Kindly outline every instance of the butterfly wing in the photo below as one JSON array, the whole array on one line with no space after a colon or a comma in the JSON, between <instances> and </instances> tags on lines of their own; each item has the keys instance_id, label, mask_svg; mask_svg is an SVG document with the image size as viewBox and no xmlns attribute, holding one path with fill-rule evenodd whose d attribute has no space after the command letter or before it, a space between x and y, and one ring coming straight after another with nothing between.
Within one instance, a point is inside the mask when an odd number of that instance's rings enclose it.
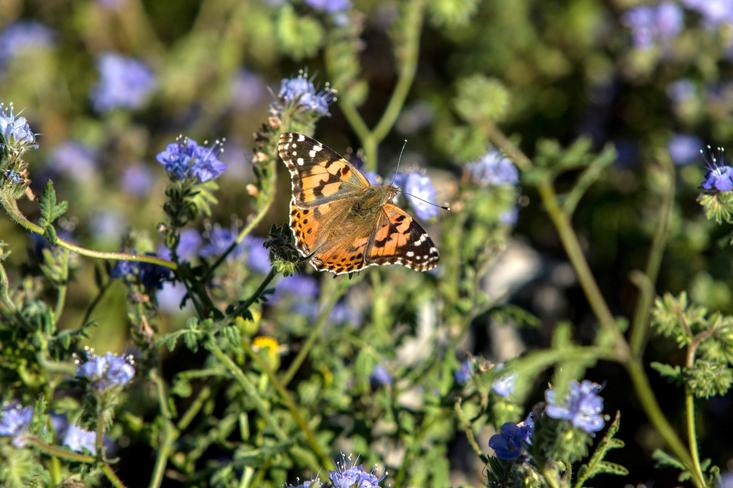
<instances>
[{"instance_id":1,"label":"butterfly wing","mask_svg":"<svg viewBox=\"0 0 733 488\"><path fill-rule=\"evenodd\" d=\"M278 146L278 153L290 172L293 199L298 207L312 207L341 198L352 196L369 187L370 183L355 167L335 151L315 140L302 134L291 132L280 135Z\"/></svg>"},{"instance_id":2,"label":"butterfly wing","mask_svg":"<svg viewBox=\"0 0 733 488\"><path fill-rule=\"evenodd\" d=\"M417 271L426 271L435 267L439 260L439 251L425 230L405 211L393 204L388 203L383 206L383 212L371 237L366 255L365 265L377 264L381 265L400 264Z\"/></svg>"}]
</instances>

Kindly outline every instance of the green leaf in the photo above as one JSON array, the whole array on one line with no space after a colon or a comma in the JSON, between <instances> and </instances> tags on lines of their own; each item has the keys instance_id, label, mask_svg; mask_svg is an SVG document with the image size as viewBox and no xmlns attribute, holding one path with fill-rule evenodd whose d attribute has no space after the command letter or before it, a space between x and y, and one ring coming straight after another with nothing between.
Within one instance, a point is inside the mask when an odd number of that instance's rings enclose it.
<instances>
[{"instance_id":1,"label":"green leaf","mask_svg":"<svg viewBox=\"0 0 733 488\"><path fill-rule=\"evenodd\" d=\"M663 467L674 468L687 473L687 470L682 462L678 460L671 455L660 449L654 451L652 457L656 462L658 467Z\"/></svg>"},{"instance_id":2,"label":"green leaf","mask_svg":"<svg viewBox=\"0 0 733 488\"><path fill-rule=\"evenodd\" d=\"M669 380L675 384L681 384L683 379L682 374L682 369L678 366L674 366L662 363L656 362L651 362L650 366L655 370L663 377Z\"/></svg>"},{"instance_id":3,"label":"green leaf","mask_svg":"<svg viewBox=\"0 0 733 488\"><path fill-rule=\"evenodd\" d=\"M624 446L623 441L614 438L620 426L620 412L617 411L616 415L603 438L599 443L587 464L582 465L578 471L578 476L574 488L581 488L585 482L599 474L608 474L624 476L629 474L628 470L621 465L603 460L609 450L620 448Z\"/></svg>"},{"instance_id":4,"label":"green leaf","mask_svg":"<svg viewBox=\"0 0 733 488\"><path fill-rule=\"evenodd\" d=\"M38 222L40 226L46 228L50 226L68 210L68 204L66 201L58 202L56 200L56 193L52 181L48 180L43 193L39 201L40 211L41 215Z\"/></svg>"}]
</instances>

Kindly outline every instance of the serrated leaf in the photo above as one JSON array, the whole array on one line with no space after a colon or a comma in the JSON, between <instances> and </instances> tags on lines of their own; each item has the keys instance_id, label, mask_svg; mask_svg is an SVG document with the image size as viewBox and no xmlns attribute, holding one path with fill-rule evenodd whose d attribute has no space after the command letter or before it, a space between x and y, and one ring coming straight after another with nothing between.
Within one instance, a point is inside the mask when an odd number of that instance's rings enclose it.
<instances>
[{"instance_id":1,"label":"serrated leaf","mask_svg":"<svg viewBox=\"0 0 733 488\"><path fill-rule=\"evenodd\" d=\"M597 471L595 471L599 474L601 473L610 474L625 476L629 474L628 469L616 463L606 461L602 461L598 466Z\"/></svg>"},{"instance_id":2,"label":"serrated leaf","mask_svg":"<svg viewBox=\"0 0 733 488\"><path fill-rule=\"evenodd\" d=\"M686 472L687 471L684 465L679 461L671 455L660 449L654 451L652 457L657 463L657 467L668 467L675 468L682 471Z\"/></svg>"},{"instance_id":3,"label":"serrated leaf","mask_svg":"<svg viewBox=\"0 0 733 488\"><path fill-rule=\"evenodd\" d=\"M616 415L603 438L599 443L587 464L580 467L577 480L574 486L576 488L581 488L586 481L599 474L627 475L629 470L618 464L603 460L609 450L621 447L625 444L613 438L620 426L620 412L617 411Z\"/></svg>"},{"instance_id":4,"label":"serrated leaf","mask_svg":"<svg viewBox=\"0 0 733 488\"><path fill-rule=\"evenodd\" d=\"M44 228L51 225L68 210L68 204L66 201L58 202L56 200L56 192L52 180L48 180L45 188L39 202L41 214L39 221L39 225Z\"/></svg>"},{"instance_id":5,"label":"serrated leaf","mask_svg":"<svg viewBox=\"0 0 733 488\"><path fill-rule=\"evenodd\" d=\"M678 366L674 366L662 363L656 362L651 362L650 366L655 370L663 377L671 381L676 384L680 384L682 381L682 369Z\"/></svg>"}]
</instances>

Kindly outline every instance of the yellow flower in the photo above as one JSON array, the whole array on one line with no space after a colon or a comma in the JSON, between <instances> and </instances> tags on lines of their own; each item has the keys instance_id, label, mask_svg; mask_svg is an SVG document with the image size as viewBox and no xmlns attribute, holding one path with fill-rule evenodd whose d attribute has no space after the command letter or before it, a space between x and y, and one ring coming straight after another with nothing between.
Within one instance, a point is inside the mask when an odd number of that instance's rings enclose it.
<instances>
[{"instance_id":1,"label":"yellow flower","mask_svg":"<svg viewBox=\"0 0 733 488\"><path fill-rule=\"evenodd\" d=\"M253 349L257 352L262 349L266 349L268 361L270 362L271 366L277 366L279 363L279 356L280 344L275 338L268 336L256 336L253 341Z\"/></svg>"}]
</instances>

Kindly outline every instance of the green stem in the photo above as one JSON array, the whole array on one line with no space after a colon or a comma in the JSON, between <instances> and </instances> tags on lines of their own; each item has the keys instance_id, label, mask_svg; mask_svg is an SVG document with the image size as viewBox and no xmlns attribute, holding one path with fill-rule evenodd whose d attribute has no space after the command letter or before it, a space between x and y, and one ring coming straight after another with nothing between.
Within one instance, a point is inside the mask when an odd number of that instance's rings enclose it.
<instances>
[{"instance_id":1,"label":"green stem","mask_svg":"<svg viewBox=\"0 0 733 488\"><path fill-rule=\"evenodd\" d=\"M117 475L114 471L109 464L104 463L100 466L102 471L110 482L115 488L126 488L124 483L122 481Z\"/></svg>"},{"instance_id":2,"label":"green stem","mask_svg":"<svg viewBox=\"0 0 733 488\"><path fill-rule=\"evenodd\" d=\"M298 409L298 408L287 389L265 362L253 350L248 340L243 340L243 346L244 350L257 366L267 377L272 384L294 420L304 435L309 446L326 470L331 470L335 469L332 461L318 441L315 435Z\"/></svg>"},{"instance_id":3,"label":"green stem","mask_svg":"<svg viewBox=\"0 0 733 488\"><path fill-rule=\"evenodd\" d=\"M211 396L211 388L208 386L204 386L179 421L176 426L179 432L184 431L189 426L204 404Z\"/></svg>"},{"instance_id":4,"label":"green stem","mask_svg":"<svg viewBox=\"0 0 733 488\"><path fill-rule=\"evenodd\" d=\"M97 423L95 440L95 444L97 456L100 460L104 458L103 448L104 446L103 441L105 428L105 424L103 411L103 407L99 407L97 413Z\"/></svg>"},{"instance_id":5,"label":"green stem","mask_svg":"<svg viewBox=\"0 0 733 488\"><path fill-rule=\"evenodd\" d=\"M276 277L278 273L275 267L272 267L270 271L263 281L260 284L255 292L248 298L238 304L230 315L233 317L239 316L249 308L264 292L272 280Z\"/></svg>"},{"instance_id":6,"label":"green stem","mask_svg":"<svg viewBox=\"0 0 733 488\"><path fill-rule=\"evenodd\" d=\"M142 262L159 265L174 270L178 267L172 262L156 256L131 254L115 252L107 252L88 249L66 241L62 238L58 238L55 244L78 254L99 259L131 261ZM0 194L0 203L13 220L27 230L40 235L44 235L44 229L26 218L20 211L17 206L17 202L8 195Z\"/></svg>"},{"instance_id":7,"label":"green stem","mask_svg":"<svg viewBox=\"0 0 733 488\"><path fill-rule=\"evenodd\" d=\"M163 418L163 437L157 452L156 460L149 485L149 488L156 488L162 485L163 478L168 460L173 450L173 444L178 436L178 432L173 425L172 420L172 415L168 403L164 382L155 369L151 373L151 378L156 385L156 388L160 410Z\"/></svg>"},{"instance_id":8,"label":"green stem","mask_svg":"<svg viewBox=\"0 0 733 488\"><path fill-rule=\"evenodd\" d=\"M80 328L87 324L90 320L91 316L95 309L98 305L111 285L111 281L107 281L100 287L96 295L86 310L83 318L80 324Z\"/></svg>"},{"instance_id":9,"label":"green stem","mask_svg":"<svg viewBox=\"0 0 733 488\"><path fill-rule=\"evenodd\" d=\"M640 296L634 314L630 336L630 342L631 352L634 357L642 357L644 349L649 325L649 314L652 306L655 293L655 287L668 237L669 222L675 194L675 168L671 160L665 156L662 160L668 181L663 196L662 204L659 211L658 222L652 242L644 276L644 282L640 287Z\"/></svg>"},{"instance_id":10,"label":"green stem","mask_svg":"<svg viewBox=\"0 0 733 488\"><path fill-rule=\"evenodd\" d=\"M54 324L57 324L64 310L67 292L68 269L69 252L67 251L63 253L62 263L63 269L63 275L57 289L57 298L54 310L54 317L53 315Z\"/></svg>"},{"instance_id":11,"label":"green stem","mask_svg":"<svg viewBox=\"0 0 733 488\"><path fill-rule=\"evenodd\" d=\"M692 462L694 469L694 474L697 479L697 481L702 480L703 482L702 486L705 486L704 481L704 477L700 462L696 436L695 413L694 398L688 386L685 391L686 420L688 439L688 446L691 454Z\"/></svg>"}]
</instances>

